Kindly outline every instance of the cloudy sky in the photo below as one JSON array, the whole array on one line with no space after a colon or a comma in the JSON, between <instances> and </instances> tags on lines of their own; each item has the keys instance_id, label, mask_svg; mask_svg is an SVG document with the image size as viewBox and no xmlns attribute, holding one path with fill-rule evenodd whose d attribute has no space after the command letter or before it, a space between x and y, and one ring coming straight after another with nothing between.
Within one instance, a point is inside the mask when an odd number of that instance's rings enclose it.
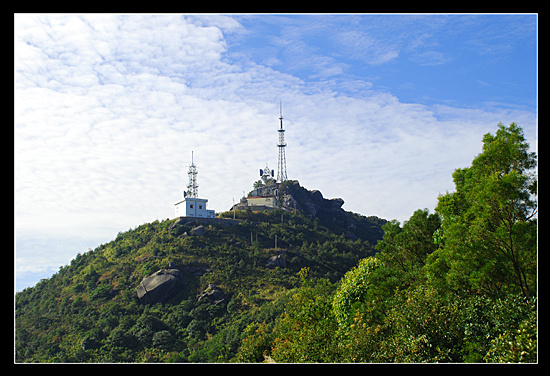
<instances>
[{"instance_id":1,"label":"cloudy sky","mask_svg":"<svg viewBox=\"0 0 550 376\"><path fill-rule=\"evenodd\" d=\"M521 125L535 152L537 139L537 15L126 15L38 15L18 14L14 15L14 107L16 284L18 291L51 275L77 255L115 238L117 233L157 219L174 218L173 204L182 197L192 150L199 169L199 197L209 199L209 208L221 213L248 191L267 162L273 170L277 167L277 134L280 100L286 129L288 177L309 189L319 189L326 198L342 197L345 210L404 222L418 208L434 209L438 195L454 188L451 175L455 168L467 166L481 149L483 134L495 131L499 122Z\"/></svg>"}]
</instances>

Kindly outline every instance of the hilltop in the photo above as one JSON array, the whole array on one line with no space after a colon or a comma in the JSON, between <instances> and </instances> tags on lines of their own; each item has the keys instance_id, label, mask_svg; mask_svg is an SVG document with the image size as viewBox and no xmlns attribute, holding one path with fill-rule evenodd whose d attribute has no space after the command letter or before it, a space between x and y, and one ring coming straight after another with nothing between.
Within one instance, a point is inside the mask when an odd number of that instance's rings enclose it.
<instances>
[{"instance_id":1,"label":"hilltop","mask_svg":"<svg viewBox=\"0 0 550 376\"><path fill-rule=\"evenodd\" d=\"M375 254L375 243L383 237L382 227L387 221L376 217L366 217L345 211L339 207L323 205L323 201L317 200L318 208L310 202L311 197L322 198L321 192L308 190L292 183L290 189L299 209L290 211L283 208L262 211L240 210L223 213L216 219L179 218L148 223L119 234L114 240L77 256L50 278L16 295L16 362L60 362L211 361L229 360L237 353L244 329L253 322L272 321L281 313L291 291L300 286L299 270L309 268L311 277L322 278L335 282L362 259ZM159 284L165 285L154 294L149 290Z\"/></svg>"},{"instance_id":2,"label":"hilltop","mask_svg":"<svg viewBox=\"0 0 550 376\"><path fill-rule=\"evenodd\" d=\"M300 212L312 218L316 218L326 227L336 234L343 234L347 238L353 240L362 239L374 244L381 239L383 234L380 227L387 221L373 216L367 218L354 213L345 211L342 207L345 201L341 198L326 199L319 190L309 190L301 186L297 180L288 180L283 183L276 183L272 181L267 184L256 183L256 188L249 193L249 197L274 197L274 206L248 206L247 197L243 197L240 203L236 204L234 208L251 211L268 210L277 208L292 213ZM222 214L222 218L232 216L231 212Z\"/></svg>"}]
</instances>

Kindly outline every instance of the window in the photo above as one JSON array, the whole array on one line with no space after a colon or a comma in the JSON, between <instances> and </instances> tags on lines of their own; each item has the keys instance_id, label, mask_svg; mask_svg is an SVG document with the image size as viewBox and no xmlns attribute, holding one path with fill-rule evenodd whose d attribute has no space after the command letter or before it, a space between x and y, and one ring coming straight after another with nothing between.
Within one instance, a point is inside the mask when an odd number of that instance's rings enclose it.
<instances>
[{"instance_id":1,"label":"window","mask_svg":"<svg viewBox=\"0 0 550 376\"><path fill-rule=\"evenodd\" d=\"M190 204L190 209L193 209L193 204Z\"/></svg>"},{"instance_id":2,"label":"window","mask_svg":"<svg viewBox=\"0 0 550 376\"><path fill-rule=\"evenodd\" d=\"M202 205L199 205L199 209L202 209Z\"/></svg>"}]
</instances>

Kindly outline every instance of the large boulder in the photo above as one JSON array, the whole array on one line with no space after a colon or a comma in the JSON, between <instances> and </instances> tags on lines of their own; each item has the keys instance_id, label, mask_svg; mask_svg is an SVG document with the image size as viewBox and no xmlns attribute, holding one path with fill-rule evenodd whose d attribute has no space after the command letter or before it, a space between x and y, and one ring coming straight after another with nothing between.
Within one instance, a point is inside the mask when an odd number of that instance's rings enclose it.
<instances>
[{"instance_id":1,"label":"large boulder","mask_svg":"<svg viewBox=\"0 0 550 376\"><path fill-rule=\"evenodd\" d=\"M160 302L164 302L174 297L183 285L184 281L182 272L178 269L162 269L143 279L140 283L137 289L137 296L142 304L154 304Z\"/></svg>"}]
</instances>

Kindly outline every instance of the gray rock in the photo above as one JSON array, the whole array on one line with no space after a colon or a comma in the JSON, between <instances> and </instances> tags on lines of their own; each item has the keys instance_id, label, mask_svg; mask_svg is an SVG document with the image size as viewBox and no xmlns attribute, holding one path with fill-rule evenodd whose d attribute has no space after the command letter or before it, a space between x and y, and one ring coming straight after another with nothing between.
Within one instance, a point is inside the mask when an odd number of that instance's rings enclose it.
<instances>
[{"instance_id":1,"label":"gray rock","mask_svg":"<svg viewBox=\"0 0 550 376\"><path fill-rule=\"evenodd\" d=\"M200 293L198 297L198 301L200 301L206 298L214 305L218 305L225 302L226 298L225 294L215 285L213 284L209 284L209 285L204 291Z\"/></svg>"},{"instance_id":2,"label":"gray rock","mask_svg":"<svg viewBox=\"0 0 550 376\"><path fill-rule=\"evenodd\" d=\"M327 200L331 209L334 210L340 209L343 205L344 204L344 200L340 198L335 198L333 199Z\"/></svg>"},{"instance_id":3,"label":"gray rock","mask_svg":"<svg viewBox=\"0 0 550 376\"><path fill-rule=\"evenodd\" d=\"M178 226L184 225L187 223L188 219L188 218L185 217L181 217L173 223L169 228L170 230L173 229Z\"/></svg>"},{"instance_id":4,"label":"gray rock","mask_svg":"<svg viewBox=\"0 0 550 376\"><path fill-rule=\"evenodd\" d=\"M183 269L186 272L194 276L201 276L206 273L208 273L212 271L207 265L206 267L200 266L184 266Z\"/></svg>"},{"instance_id":5,"label":"gray rock","mask_svg":"<svg viewBox=\"0 0 550 376\"><path fill-rule=\"evenodd\" d=\"M193 228L190 232L192 233L190 234L201 236L199 235L204 235L207 231L205 227L201 225L200 226Z\"/></svg>"},{"instance_id":6,"label":"gray rock","mask_svg":"<svg viewBox=\"0 0 550 376\"><path fill-rule=\"evenodd\" d=\"M310 192L310 200L316 205L322 205L324 199L321 192L318 190L314 190Z\"/></svg>"},{"instance_id":7,"label":"gray rock","mask_svg":"<svg viewBox=\"0 0 550 376\"><path fill-rule=\"evenodd\" d=\"M268 268L274 269L274 268L278 267L282 268L286 268L286 262L282 255L275 255L277 256L273 256L268 259L264 266Z\"/></svg>"},{"instance_id":8,"label":"gray rock","mask_svg":"<svg viewBox=\"0 0 550 376\"><path fill-rule=\"evenodd\" d=\"M177 269L162 269L143 279L140 283L137 289L137 296L142 304L154 304L160 302L164 302L175 296L183 284L184 282L183 275L181 271Z\"/></svg>"},{"instance_id":9,"label":"gray rock","mask_svg":"<svg viewBox=\"0 0 550 376\"><path fill-rule=\"evenodd\" d=\"M141 256L135 259L136 262L143 262L153 260L158 258L156 256L144 255L145 256Z\"/></svg>"},{"instance_id":10,"label":"gray rock","mask_svg":"<svg viewBox=\"0 0 550 376\"><path fill-rule=\"evenodd\" d=\"M184 226L188 223L189 219L185 217L181 217L173 223L168 229L173 231L174 236L181 236L181 234L185 231L185 227Z\"/></svg>"},{"instance_id":11,"label":"gray rock","mask_svg":"<svg viewBox=\"0 0 550 376\"><path fill-rule=\"evenodd\" d=\"M81 346L82 350L87 350L96 349L101 346L100 345L98 341L94 338L89 336L86 336L81 342Z\"/></svg>"}]
</instances>

